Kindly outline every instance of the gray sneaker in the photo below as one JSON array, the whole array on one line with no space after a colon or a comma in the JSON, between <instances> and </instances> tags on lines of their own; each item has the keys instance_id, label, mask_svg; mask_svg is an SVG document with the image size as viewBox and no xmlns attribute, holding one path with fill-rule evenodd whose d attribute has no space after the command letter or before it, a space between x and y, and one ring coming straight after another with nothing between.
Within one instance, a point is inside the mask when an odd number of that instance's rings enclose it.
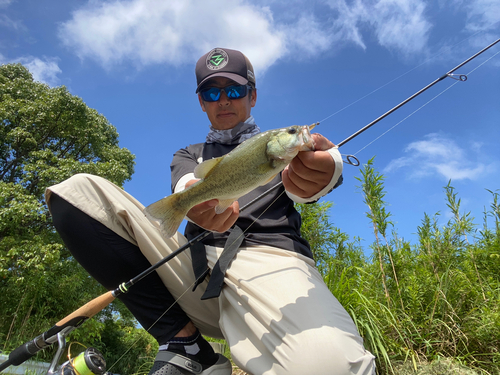
<instances>
[{"instance_id":1,"label":"gray sneaker","mask_svg":"<svg viewBox=\"0 0 500 375\"><path fill-rule=\"evenodd\" d=\"M154 364L149 373L149 375L190 375L194 374L201 375L232 375L232 367L229 359L220 354L217 354L219 358L217 362L211 366L207 367L193 360L178 354L163 350L158 352Z\"/></svg>"}]
</instances>

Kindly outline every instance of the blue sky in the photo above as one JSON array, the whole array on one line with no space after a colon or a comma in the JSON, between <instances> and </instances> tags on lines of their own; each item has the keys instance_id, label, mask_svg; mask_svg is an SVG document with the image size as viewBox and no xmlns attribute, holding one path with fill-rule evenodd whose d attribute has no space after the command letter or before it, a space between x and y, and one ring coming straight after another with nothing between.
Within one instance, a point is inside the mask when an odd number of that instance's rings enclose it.
<instances>
[{"instance_id":1,"label":"blue sky","mask_svg":"<svg viewBox=\"0 0 500 375\"><path fill-rule=\"evenodd\" d=\"M253 63L257 77L258 99L253 115L262 130L321 121L317 130L336 144L500 37L500 2L496 0L308 0L266 1L220 0L216 2L185 0L166 1L154 0L103 1L65 0L0 0L0 63L20 62L28 67L36 79L53 86L63 85L105 116L118 129L121 145L136 155L136 172L124 188L146 205L170 193L169 165L173 154L178 148L203 141L208 129L208 120L200 109L195 92L194 65L199 57L216 46L242 50ZM385 176L386 200L399 236L413 241L424 214L440 213L441 224L449 219L443 187L451 180L462 203L462 211L471 211L478 226L483 224L483 212L493 201L488 189L498 192L500 164L500 63L500 43L455 73L469 74L466 83L447 78L364 133L340 148L342 154L356 154L362 164L375 155L375 168ZM359 168L345 165L344 184L325 198L335 203L331 212L332 222L351 236L361 237L366 248L374 239L358 187Z\"/></svg>"}]
</instances>

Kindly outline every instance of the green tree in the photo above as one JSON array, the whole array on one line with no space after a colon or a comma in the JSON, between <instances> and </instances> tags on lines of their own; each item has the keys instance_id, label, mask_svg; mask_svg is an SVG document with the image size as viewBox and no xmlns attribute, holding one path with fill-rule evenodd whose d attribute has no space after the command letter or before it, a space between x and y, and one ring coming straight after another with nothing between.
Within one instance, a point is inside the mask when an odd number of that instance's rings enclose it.
<instances>
[{"instance_id":1,"label":"green tree","mask_svg":"<svg viewBox=\"0 0 500 375\"><path fill-rule=\"evenodd\" d=\"M104 291L74 260L62 243L51 222L49 212L44 200L44 192L47 187L60 182L77 173L90 173L102 176L120 186L132 176L134 168L134 154L118 145L118 133L105 117L89 107L79 98L70 94L65 87L52 88L40 82L35 82L27 69L19 64L0 65L0 291L0 342L4 342L1 348L9 350L41 333L69 313Z\"/></svg>"},{"instance_id":2,"label":"green tree","mask_svg":"<svg viewBox=\"0 0 500 375\"><path fill-rule=\"evenodd\" d=\"M308 204L295 204L296 208L302 217L301 235L309 242L317 268L323 276L329 275L339 277L346 267L352 267L361 265L364 261L364 257L359 249L359 238L355 238L351 242L349 236L331 223L329 217L329 212L333 206L333 202L323 202Z\"/></svg>"}]
</instances>

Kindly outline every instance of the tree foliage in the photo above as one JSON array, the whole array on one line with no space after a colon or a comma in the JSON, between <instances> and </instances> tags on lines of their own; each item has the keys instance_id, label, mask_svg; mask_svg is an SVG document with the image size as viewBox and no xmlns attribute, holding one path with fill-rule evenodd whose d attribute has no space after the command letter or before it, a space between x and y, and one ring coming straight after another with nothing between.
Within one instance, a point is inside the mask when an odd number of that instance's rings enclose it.
<instances>
[{"instance_id":1,"label":"tree foliage","mask_svg":"<svg viewBox=\"0 0 500 375\"><path fill-rule=\"evenodd\" d=\"M490 189L492 203L485 209L482 225L477 224L469 213L461 213L461 201L451 183L444 187L445 199L452 215L450 220L442 224L440 213L424 214L420 225L416 230L419 239L413 244L399 237L385 200L384 177L374 168L374 159L361 168L360 186L367 209L366 216L373 228L374 237L367 251L362 244L369 240L349 236L329 221L329 213L335 210L331 202L297 205L303 219L302 234L310 242L317 265L328 287L351 315L369 350L376 355L378 374L426 374L445 373L470 374L462 368L468 366L483 374L500 374L500 210L499 193ZM19 64L0 66L0 303L0 348L8 351L44 332L60 319L103 292L102 288L74 261L52 226L43 195L45 188L80 172L97 174L121 186L133 173L134 157L128 150L119 147L117 131L105 118L62 87L52 88L34 81L28 70ZM70 339L101 349L114 373L147 373L158 344L144 331L137 329L132 316L120 302L116 301L75 331ZM43 350L42 358L49 359L53 352ZM422 365L430 362L429 371L422 370Z\"/></svg>"},{"instance_id":2,"label":"tree foliage","mask_svg":"<svg viewBox=\"0 0 500 375\"><path fill-rule=\"evenodd\" d=\"M105 117L86 105L81 99L70 94L65 87L51 87L35 81L29 71L20 64L0 65L0 291L0 349L10 350L42 333L68 314L103 292L102 288L78 265L64 246L52 225L48 209L44 201L44 192L47 187L58 183L77 173L90 173L102 176L120 186L132 177L134 165L134 154L118 145L118 133ZM90 341L100 337L100 333L110 321L103 316L99 324L88 322L82 328ZM114 311L122 309L118 303L109 308Z\"/></svg>"}]
</instances>

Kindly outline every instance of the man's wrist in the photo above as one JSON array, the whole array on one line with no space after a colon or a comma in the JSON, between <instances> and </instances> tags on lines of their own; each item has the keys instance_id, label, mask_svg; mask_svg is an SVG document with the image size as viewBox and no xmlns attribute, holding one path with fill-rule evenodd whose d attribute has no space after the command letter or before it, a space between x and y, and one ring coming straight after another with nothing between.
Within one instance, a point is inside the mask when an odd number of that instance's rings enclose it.
<instances>
[{"instance_id":1,"label":"man's wrist","mask_svg":"<svg viewBox=\"0 0 500 375\"><path fill-rule=\"evenodd\" d=\"M191 180L196 179L194 175L194 173L189 173L181 177L177 183L174 188L174 193L176 193L185 189L186 188L186 184Z\"/></svg>"},{"instance_id":2,"label":"man's wrist","mask_svg":"<svg viewBox=\"0 0 500 375\"><path fill-rule=\"evenodd\" d=\"M322 190L310 197L303 198L291 193L287 191L286 192L290 199L291 199L296 203L309 203L317 201L338 186L337 184L342 175L343 167L343 161L337 146L324 151L328 152L331 156L335 164L335 168L334 173L330 181Z\"/></svg>"}]
</instances>

